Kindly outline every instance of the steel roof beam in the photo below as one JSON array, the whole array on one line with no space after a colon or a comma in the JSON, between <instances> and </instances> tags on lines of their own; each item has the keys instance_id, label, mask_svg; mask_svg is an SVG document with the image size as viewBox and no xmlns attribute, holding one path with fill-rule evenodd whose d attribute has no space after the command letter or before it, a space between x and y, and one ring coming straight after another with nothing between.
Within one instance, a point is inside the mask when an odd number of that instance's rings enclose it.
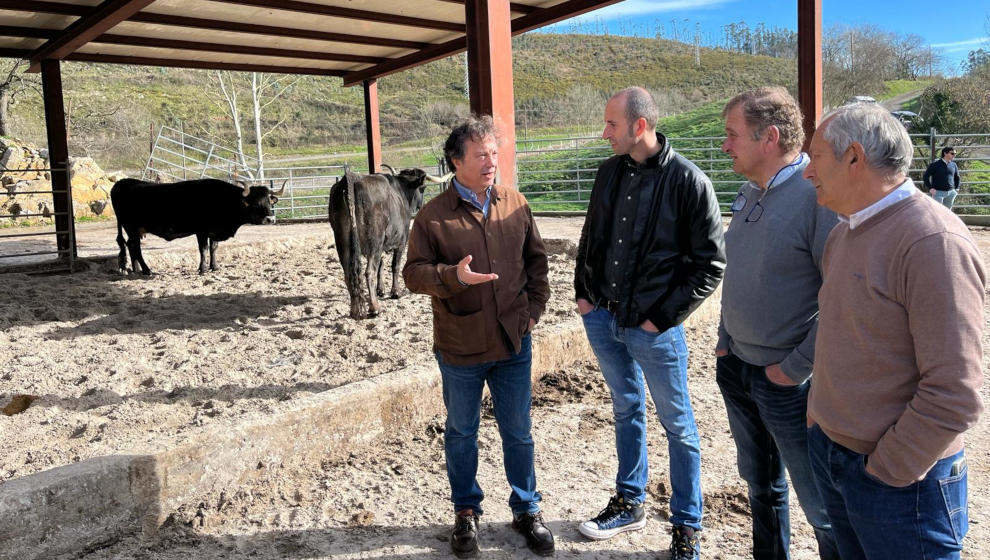
<instances>
[{"instance_id":1,"label":"steel roof beam","mask_svg":"<svg viewBox=\"0 0 990 560\"><path fill-rule=\"evenodd\" d=\"M96 37L150 5L155 0L106 0L95 8L90 8L87 14L71 24L55 38L50 40L33 52L30 56L31 65L28 70L32 72L40 71L40 60L45 59L63 59Z\"/></svg>"},{"instance_id":2,"label":"steel roof beam","mask_svg":"<svg viewBox=\"0 0 990 560\"><path fill-rule=\"evenodd\" d=\"M329 16L382 23L463 33L465 29L464 25L459 23L434 20L349 8L292 0L214 0L214 1L240 5L254 6L277 10Z\"/></svg>"}]
</instances>

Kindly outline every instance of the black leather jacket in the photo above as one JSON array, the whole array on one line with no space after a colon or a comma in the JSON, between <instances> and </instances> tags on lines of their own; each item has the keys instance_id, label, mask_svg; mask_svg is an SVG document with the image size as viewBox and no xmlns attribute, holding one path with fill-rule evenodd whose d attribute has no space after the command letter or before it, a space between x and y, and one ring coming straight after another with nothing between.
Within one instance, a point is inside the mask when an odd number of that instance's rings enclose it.
<instances>
[{"instance_id":1,"label":"black leather jacket","mask_svg":"<svg viewBox=\"0 0 990 560\"><path fill-rule=\"evenodd\" d=\"M633 267L631 295L615 312L619 326L634 327L648 319L662 332L683 322L715 289L721 280L726 262L721 217L718 202L710 179L692 163L672 150L663 134L657 134L662 147L659 160L659 171L651 216L639 245L637 258L628 263ZM599 166L578 248L575 278L576 298L588 300L597 307L605 304L598 287L603 280L602 270L606 246L609 241L615 193L622 156L614 156Z\"/></svg>"}]
</instances>

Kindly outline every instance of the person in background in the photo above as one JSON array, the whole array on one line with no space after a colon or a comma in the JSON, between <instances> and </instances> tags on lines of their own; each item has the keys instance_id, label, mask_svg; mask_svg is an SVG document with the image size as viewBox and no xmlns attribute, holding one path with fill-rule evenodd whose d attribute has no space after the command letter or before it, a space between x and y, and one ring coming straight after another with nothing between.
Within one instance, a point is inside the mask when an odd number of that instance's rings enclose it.
<instances>
[{"instance_id":1,"label":"person in background","mask_svg":"<svg viewBox=\"0 0 990 560\"><path fill-rule=\"evenodd\" d=\"M923 183L933 198L938 202L951 209L958 192L961 180L958 167L954 160L956 153L954 147L946 146L941 151L941 158L935 160L928 166L923 176Z\"/></svg>"}]
</instances>

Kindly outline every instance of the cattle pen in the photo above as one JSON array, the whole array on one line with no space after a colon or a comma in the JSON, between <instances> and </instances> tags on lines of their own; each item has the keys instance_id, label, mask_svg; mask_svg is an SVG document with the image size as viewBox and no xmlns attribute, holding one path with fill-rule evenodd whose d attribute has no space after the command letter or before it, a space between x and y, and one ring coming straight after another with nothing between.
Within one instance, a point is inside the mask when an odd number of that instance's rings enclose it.
<instances>
[{"instance_id":1,"label":"cattle pen","mask_svg":"<svg viewBox=\"0 0 990 560\"><path fill-rule=\"evenodd\" d=\"M368 170L380 170L382 156L377 79L466 50L471 112L495 117L509 146L499 154L502 185L518 186L524 170L517 171L513 109L511 36L618 2L613 0L366 0L356 7L304 1L120 0L0 1L0 56L26 59L41 79L52 208L36 210L54 218L54 227L4 233L12 239L53 238L52 262L3 274L6 292L0 322L6 343L0 347L4 453L0 469L0 558L103 557L175 557L234 557L260 550L270 558L359 557L372 545L380 558L429 558L438 551L424 542L442 518L437 455L438 372L432 364L422 297L407 297L387 304L381 317L360 323L346 318L346 299L325 224L290 226L271 237L249 233L227 248L220 272L201 277L190 270L191 251L160 247L148 252L163 272L142 281L117 275L115 263L87 257L103 247L88 234L101 228L75 220L61 68L64 61L329 76L363 89ZM545 380L548 408L573 406L571 416L546 419L558 436L546 454L558 524L597 503L597 481L567 509L565 496L576 496L574 481L608 471L607 456L587 446L609 432L600 412L603 397L581 373L591 355L569 298L575 234L572 228L550 239L553 299L536 336L534 373ZM821 0L798 0L798 89L809 132L821 114ZM729 522L741 498L739 488L725 481L728 465L709 474L713 512L728 523L712 533L716 543L732 543L740 530ZM709 342L717 300L696 316L698 353ZM705 443L712 455L723 456L728 444L723 436ZM573 541L574 553L591 559L601 552ZM663 485L650 489L660 505L670 495ZM554 453L561 449L581 458L570 463ZM636 541L606 555L636 551ZM359 475L340 484L347 468ZM711 393L699 397L717 411ZM703 380L705 362L692 375ZM193 529L216 531L190 536Z\"/></svg>"}]
</instances>

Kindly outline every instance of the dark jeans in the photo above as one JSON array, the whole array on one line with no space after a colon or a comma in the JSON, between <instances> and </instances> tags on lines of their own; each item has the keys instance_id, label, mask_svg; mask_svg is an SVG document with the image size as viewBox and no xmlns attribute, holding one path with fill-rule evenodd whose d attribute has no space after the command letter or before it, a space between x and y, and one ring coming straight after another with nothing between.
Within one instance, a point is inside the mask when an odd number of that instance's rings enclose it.
<instances>
[{"instance_id":1,"label":"dark jeans","mask_svg":"<svg viewBox=\"0 0 990 560\"><path fill-rule=\"evenodd\" d=\"M457 366L445 363L438 352L436 356L442 376L443 394L447 415L444 437L446 464L454 510L472 509L478 516L483 513L481 506L484 495L477 481L478 453L477 435L479 427L483 386L488 383L497 425L501 436L504 467L511 490L509 505L514 514L539 512L540 493L536 491L536 480L534 464L534 444L531 435L531 335L526 335L522 340L520 352L506 359L466 366Z\"/></svg>"},{"instance_id":2,"label":"dark jeans","mask_svg":"<svg viewBox=\"0 0 990 560\"><path fill-rule=\"evenodd\" d=\"M808 454L806 419L809 382L791 387L778 385L767 379L764 367L746 363L733 354L718 358L716 364L716 380L726 405L730 429L736 446L738 471L748 485L753 527L753 557L762 560L785 560L789 558L790 525L788 487L785 470L789 473L807 519L814 529L821 559L837 560L839 556L821 496L814 482Z\"/></svg>"},{"instance_id":3,"label":"dark jeans","mask_svg":"<svg viewBox=\"0 0 990 560\"><path fill-rule=\"evenodd\" d=\"M968 527L967 494L967 472L965 468L955 475L951 474L952 464L964 457L963 451L935 463L924 479L904 487L891 487L866 472L866 457L836 444L816 425L808 429L811 460L817 484L822 494L838 545L843 560L937 560L958 559Z\"/></svg>"}]
</instances>

